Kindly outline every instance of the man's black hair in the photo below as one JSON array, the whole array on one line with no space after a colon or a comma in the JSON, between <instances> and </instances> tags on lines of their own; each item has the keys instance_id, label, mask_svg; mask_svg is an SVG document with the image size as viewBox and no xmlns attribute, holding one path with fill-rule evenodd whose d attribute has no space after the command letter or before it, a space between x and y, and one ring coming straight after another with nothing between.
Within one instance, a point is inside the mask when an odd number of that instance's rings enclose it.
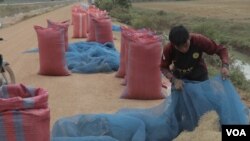
<instances>
[{"instance_id":1,"label":"man's black hair","mask_svg":"<svg viewBox=\"0 0 250 141\"><path fill-rule=\"evenodd\" d=\"M178 26L176 26L172 28L169 34L169 38L170 42L177 46L177 47L184 44L188 40L189 36L189 32L188 31L184 26L180 25Z\"/></svg>"}]
</instances>

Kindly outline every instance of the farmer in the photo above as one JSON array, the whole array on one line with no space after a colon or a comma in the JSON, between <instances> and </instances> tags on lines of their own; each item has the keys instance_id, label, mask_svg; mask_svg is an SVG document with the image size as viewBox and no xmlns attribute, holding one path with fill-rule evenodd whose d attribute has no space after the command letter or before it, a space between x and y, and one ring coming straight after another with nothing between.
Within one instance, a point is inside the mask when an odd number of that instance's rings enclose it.
<instances>
[{"instance_id":1,"label":"farmer","mask_svg":"<svg viewBox=\"0 0 250 141\"><path fill-rule=\"evenodd\" d=\"M208 71L206 65L202 56L203 52L210 55L216 54L220 57L221 63L221 73L224 79L229 75L229 61L228 52L226 48L221 45L217 45L214 41L200 34L190 33L184 26L180 25L181 26L176 26L171 29L169 34L169 38L170 42L164 47L161 63L161 70L164 75L171 81L175 89L180 90L182 89L184 84L183 79L195 81L204 81L208 79Z\"/></svg>"}]
</instances>

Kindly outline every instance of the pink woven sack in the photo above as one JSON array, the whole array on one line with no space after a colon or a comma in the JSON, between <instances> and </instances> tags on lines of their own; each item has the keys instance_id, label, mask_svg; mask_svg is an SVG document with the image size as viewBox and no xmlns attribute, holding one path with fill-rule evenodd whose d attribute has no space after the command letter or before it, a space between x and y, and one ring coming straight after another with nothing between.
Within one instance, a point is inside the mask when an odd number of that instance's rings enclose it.
<instances>
[{"instance_id":1,"label":"pink woven sack","mask_svg":"<svg viewBox=\"0 0 250 141\"><path fill-rule=\"evenodd\" d=\"M130 42L148 34L149 32L148 30L142 29L136 30L125 26L121 26L121 43L120 60L120 65L118 70L116 74L116 77L124 78L126 74L128 62L128 49L130 45ZM122 85L126 85L126 80L125 80Z\"/></svg>"},{"instance_id":2,"label":"pink woven sack","mask_svg":"<svg viewBox=\"0 0 250 141\"><path fill-rule=\"evenodd\" d=\"M95 42L96 41L95 30L95 25L94 18L95 18L93 14L89 13L88 23L89 21L88 26L88 28L87 41L91 41Z\"/></svg>"},{"instance_id":3,"label":"pink woven sack","mask_svg":"<svg viewBox=\"0 0 250 141\"><path fill-rule=\"evenodd\" d=\"M34 28L37 33L38 44L39 52L39 59L40 63L39 74L43 75L60 76L65 76L70 75L70 73L67 67L67 66L65 58L65 42L64 37L65 32L64 29L46 28L45 28L38 26L34 26Z\"/></svg>"},{"instance_id":4,"label":"pink woven sack","mask_svg":"<svg viewBox=\"0 0 250 141\"><path fill-rule=\"evenodd\" d=\"M74 5L74 7L73 5L71 9L72 23L70 24L74 25L73 14L76 13L84 13L88 10L86 10L80 5Z\"/></svg>"},{"instance_id":5,"label":"pink woven sack","mask_svg":"<svg viewBox=\"0 0 250 141\"><path fill-rule=\"evenodd\" d=\"M128 66L126 77L127 81L127 85L122 95L122 98L135 99L141 99L145 100L160 99L165 98L164 94L162 93L161 74L160 68L161 54L162 50L161 43L158 39L153 36L145 35L146 36L141 36L134 39L129 47L128 52Z\"/></svg>"},{"instance_id":6,"label":"pink woven sack","mask_svg":"<svg viewBox=\"0 0 250 141\"><path fill-rule=\"evenodd\" d=\"M72 23L74 23L73 28L73 38L87 38L87 14L83 12L79 12L77 13L73 13L73 19L71 20L75 21Z\"/></svg>"},{"instance_id":7,"label":"pink woven sack","mask_svg":"<svg viewBox=\"0 0 250 141\"><path fill-rule=\"evenodd\" d=\"M0 131L1 141L50 141L50 111L48 107L48 95L47 91L41 88L36 88L28 87L22 84L14 84L10 85L5 85L0 88Z\"/></svg>"},{"instance_id":8,"label":"pink woven sack","mask_svg":"<svg viewBox=\"0 0 250 141\"><path fill-rule=\"evenodd\" d=\"M94 8L90 8L92 9L89 9L88 14L88 34L87 41L94 41L95 43L96 39L96 29L95 22L96 24L95 20L101 18L106 18L108 17L108 13L106 11L102 11L98 9Z\"/></svg>"},{"instance_id":9,"label":"pink woven sack","mask_svg":"<svg viewBox=\"0 0 250 141\"><path fill-rule=\"evenodd\" d=\"M123 26L121 26L121 42L120 47L121 45L120 50L120 63L119 68L115 76L120 78L124 78L126 74L126 69L128 57L128 49L130 37L135 31L136 30Z\"/></svg>"},{"instance_id":10,"label":"pink woven sack","mask_svg":"<svg viewBox=\"0 0 250 141\"><path fill-rule=\"evenodd\" d=\"M100 17L102 18L98 18L94 19L95 25L94 23L95 27L95 34L96 42L102 43L103 44L107 42L113 42L112 24L111 19L108 17Z\"/></svg>"},{"instance_id":11,"label":"pink woven sack","mask_svg":"<svg viewBox=\"0 0 250 141\"><path fill-rule=\"evenodd\" d=\"M65 35L64 33L65 45L65 51L67 51L68 47L68 30L70 22L69 20L64 21L60 22L54 22L50 20L47 20L48 26L49 27L56 28L60 28L64 29Z\"/></svg>"},{"instance_id":12,"label":"pink woven sack","mask_svg":"<svg viewBox=\"0 0 250 141\"><path fill-rule=\"evenodd\" d=\"M87 31L89 34L90 30L89 32L90 27L94 27L89 23L91 23L90 18L91 18L90 15L92 15L97 12L101 10L96 7L94 6L96 5L90 5L87 10L87 20L88 18L87 22L88 20L87 25Z\"/></svg>"}]
</instances>

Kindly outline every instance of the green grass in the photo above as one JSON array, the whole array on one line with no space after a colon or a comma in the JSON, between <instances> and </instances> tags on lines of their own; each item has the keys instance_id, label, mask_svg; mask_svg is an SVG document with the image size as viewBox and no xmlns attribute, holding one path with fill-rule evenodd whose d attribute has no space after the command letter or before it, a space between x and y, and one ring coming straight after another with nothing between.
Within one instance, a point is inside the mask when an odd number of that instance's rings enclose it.
<instances>
[{"instance_id":1,"label":"green grass","mask_svg":"<svg viewBox=\"0 0 250 141\"><path fill-rule=\"evenodd\" d=\"M235 23L228 21L219 20L211 19L205 19L197 18L192 21L189 21L188 24L192 31L202 33L215 40L219 43L224 44L230 46L236 50L247 55L250 55L250 34L249 30L250 28L250 24L244 23L246 24L240 23Z\"/></svg>"},{"instance_id":2,"label":"green grass","mask_svg":"<svg viewBox=\"0 0 250 141\"><path fill-rule=\"evenodd\" d=\"M182 24L188 27L191 32L197 32L205 35L213 39L217 42L228 46L233 48L238 51L247 55L250 55L250 23L238 23L230 21L214 19L203 18L197 17L190 17L180 14L173 13L161 11L137 9L132 9L132 13L131 26L138 28L143 28L147 27L160 32L164 31L166 32L173 26L178 24Z\"/></svg>"}]
</instances>

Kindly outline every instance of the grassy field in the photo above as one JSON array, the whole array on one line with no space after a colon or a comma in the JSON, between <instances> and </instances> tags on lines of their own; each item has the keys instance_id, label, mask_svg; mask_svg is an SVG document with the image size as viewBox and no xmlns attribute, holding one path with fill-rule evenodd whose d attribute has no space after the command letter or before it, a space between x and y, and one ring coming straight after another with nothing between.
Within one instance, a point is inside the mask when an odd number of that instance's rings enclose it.
<instances>
[{"instance_id":1,"label":"grassy field","mask_svg":"<svg viewBox=\"0 0 250 141\"><path fill-rule=\"evenodd\" d=\"M153 2L133 3L134 7L150 9L155 10L160 10L182 14L185 14L185 16L192 17L200 17L218 19L222 19L231 21L236 22L234 21L239 22L250 23L249 11L250 7L250 1L248 0L191 0L187 1L177 1L157 2Z\"/></svg>"},{"instance_id":2,"label":"grassy field","mask_svg":"<svg viewBox=\"0 0 250 141\"><path fill-rule=\"evenodd\" d=\"M198 32L203 32L207 34L214 34L211 36L215 36L218 41L231 45L234 49L239 51L249 56L250 48L250 16L249 18L250 0L192 0L190 1L177 1L157 2L153 2L133 3L133 7L136 9L147 9L147 11L153 10L156 11L162 11L169 15L168 23L167 27L177 23L181 23L185 24L191 28L191 30Z\"/></svg>"}]
</instances>

